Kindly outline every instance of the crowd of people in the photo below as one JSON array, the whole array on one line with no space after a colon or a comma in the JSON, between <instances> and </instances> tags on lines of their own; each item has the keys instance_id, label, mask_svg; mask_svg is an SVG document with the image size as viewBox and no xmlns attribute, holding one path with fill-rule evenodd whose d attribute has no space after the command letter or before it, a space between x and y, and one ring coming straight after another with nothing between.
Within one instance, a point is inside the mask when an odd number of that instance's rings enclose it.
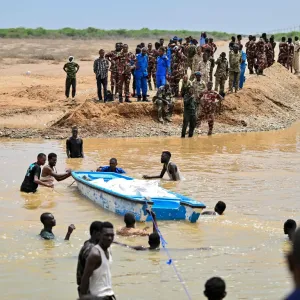
<instances>
[{"instance_id":1,"label":"crowd of people","mask_svg":"<svg viewBox=\"0 0 300 300\"><path fill-rule=\"evenodd\" d=\"M125 213L124 218L125 226L115 230L114 226L109 222L95 221L90 225L90 238L83 245L79 252L76 275L77 281L77 289L80 299L101 300L114 300L116 299L112 284L112 278L110 268L112 261L111 245L114 244L137 251L159 251L161 243L161 237L154 211L147 209L147 212L151 218L153 225L152 232L149 231L149 227L141 228L136 228L136 220L133 213ZM48 165L46 165L46 154L40 153L37 157L37 161L29 166L23 182L21 186L21 191L27 193L35 193L39 185L50 188L54 188L54 181L61 181L71 177L71 170L69 169L62 173L58 173L56 169L57 157L55 153L48 154ZM300 281L299 277L300 271L300 229L297 230L297 225L294 220L290 219L284 223L283 229L284 233L292 243L292 249L287 256L287 260L288 266L293 276L296 288L287 300L299 299L300 292L299 287ZM161 162L163 165L160 175L154 176L143 175L143 179L156 179L163 178L166 172L171 180L175 181L180 180L180 173L176 164L171 161L171 152L167 151L163 151L161 157ZM214 300L224 299L226 296L226 285L224 279L217 277L213 277L206 282L204 292L207 299ZM78 130L76 127L72 129L72 136L66 140L66 153L69 158L83 158L83 141L78 135ZM56 239L52 229L56 226L55 217L50 212L45 212L39 217L43 227L40 233L40 237L45 240L49 240ZM120 236L133 237L139 236L147 237L148 246L141 245L131 246L115 241L115 234ZM124 169L117 167L118 163L116 158L110 158L108 166L101 166L97 168L96 172L113 172L121 174L126 173ZM226 209L226 204L222 201L218 201L213 211L204 211L201 215L218 216L223 215ZM66 235L64 239L69 240L75 228L74 223L68 226Z\"/></svg>"},{"instance_id":2,"label":"crowd of people","mask_svg":"<svg viewBox=\"0 0 300 300\"><path fill-rule=\"evenodd\" d=\"M217 47L212 38L207 38L206 33L202 33L199 43L196 39L190 36L185 38L185 43L182 38L173 37L166 46L163 38L154 43L154 48L151 42L146 47L144 42L137 45L134 53L129 51L128 45L120 42L115 44L115 50L105 53L104 49L99 50L99 57L94 61L93 70L97 79L98 100L106 102L117 99L121 102L131 103L130 97L137 97L137 102L148 102L148 90L158 90L153 98L153 102L157 108L159 123L172 122L172 117L175 99L181 96L184 100L184 117L181 136L185 138L187 127L189 127L188 136L193 137L195 128L199 128L202 122L207 120L209 129L208 135L212 135L214 124L214 114L222 112L222 101L227 93L236 92L244 86L247 63L250 74L264 75L264 70L275 62L275 51L276 43L272 35L269 39L264 32L258 39L254 35L250 35L247 42L243 46L243 39L241 35L233 36L229 45L229 51L228 60L224 51L217 59L215 55ZM297 36L293 42L291 38L282 37L279 47L278 62L296 74L299 74L300 43ZM72 98L76 96L76 74L79 70L79 66L71 55L68 63L64 65L64 69L67 74L66 83L66 96L68 99L72 86ZM108 92L108 84L109 70L110 72L110 89ZM132 81L132 93L130 93L130 85ZM228 79L228 89L225 87ZM215 77L215 81L213 85L213 77Z\"/></svg>"}]
</instances>

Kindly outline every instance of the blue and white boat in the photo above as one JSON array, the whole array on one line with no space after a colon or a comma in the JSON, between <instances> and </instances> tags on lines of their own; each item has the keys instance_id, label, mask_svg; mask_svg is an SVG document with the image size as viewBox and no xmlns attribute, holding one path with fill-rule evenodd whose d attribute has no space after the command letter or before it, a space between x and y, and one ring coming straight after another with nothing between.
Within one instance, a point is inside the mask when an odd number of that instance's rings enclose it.
<instances>
[{"instance_id":1,"label":"blue and white boat","mask_svg":"<svg viewBox=\"0 0 300 300\"><path fill-rule=\"evenodd\" d=\"M117 192L112 189L108 189L100 186L93 182L94 180L101 179L107 182L113 179L118 179L133 180L133 178L116 173L92 172L81 172L73 171L72 175L76 182L79 190L83 195L103 208L115 213L124 216L128 211L134 214L137 221L150 221L151 219L145 210L150 207L156 214L157 220L187 220L194 224L197 221L202 211L206 206L202 203L191 199L187 197L177 193L165 190L164 191L168 193L167 197L147 198L140 196L130 196Z\"/></svg>"}]
</instances>

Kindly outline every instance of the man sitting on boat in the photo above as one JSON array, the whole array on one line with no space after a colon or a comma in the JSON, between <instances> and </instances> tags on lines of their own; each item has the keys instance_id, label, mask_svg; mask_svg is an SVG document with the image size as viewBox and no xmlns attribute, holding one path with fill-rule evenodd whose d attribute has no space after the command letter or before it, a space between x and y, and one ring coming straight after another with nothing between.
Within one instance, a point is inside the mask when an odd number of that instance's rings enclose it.
<instances>
[{"instance_id":1,"label":"man sitting on boat","mask_svg":"<svg viewBox=\"0 0 300 300\"><path fill-rule=\"evenodd\" d=\"M150 227L146 227L143 229L139 229L135 228L135 226L136 222L134 214L130 213L126 213L124 217L124 221L126 225L127 226L120 228L121 229L117 230L117 234L123 236L148 236L149 234L150 233L146 230Z\"/></svg>"},{"instance_id":2,"label":"man sitting on boat","mask_svg":"<svg viewBox=\"0 0 300 300\"><path fill-rule=\"evenodd\" d=\"M115 158L111 158L109 162L109 166L105 166L101 167L101 166L95 171L100 172L109 172L122 174L126 173L122 168L118 168L117 165L117 159Z\"/></svg>"},{"instance_id":3,"label":"man sitting on boat","mask_svg":"<svg viewBox=\"0 0 300 300\"><path fill-rule=\"evenodd\" d=\"M140 251L151 250L155 250L159 249L160 243L160 237L157 231L157 225L156 216L154 212L147 209L147 213L150 214L151 214L153 222L153 233L150 234L149 237L148 241L149 247L141 246L129 246L129 245L117 242L114 242L117 244L121 246L127 247L134 250Z\"/></svg>"},{"instance_id":4,"label":"man sitting on boat","mask_svg":"<svg viewBox=\"0 0 300 300\"><path fill-rule=\"evenodd\" d=\"M224 212L226 208L226 206L225 202L221 201L217 201L219 202L215 205L214 211L206 211L201 213L201 215L222 215Z\"/></svg>"},{"instance_id":5,"label":"man sitting on boat","mask_svg":"<svg viewBox=\"0 0 300 300\"><path fill-rule=\"evenodd\" d=\"M55 167L57 162L57 155L54 153L50 153L48 156L48 165L43 168L40 180L47 183L53 183L54 179L58 181L61 181L66 179L71 176L71 171L70 169L65 172L66 173L58 174Z\"/></svg>"},{"instance_id":6,"label":"man sitting on boat","mask_svg":"<svg viewBox=\"0 0 300 300\"><path fill-rule=\"evenodd\" d=\"M144 175L143 178L146 179L162 179L166 172L167 172L171 181L177 181L181 180L179 171L176 165L170 161L171 159L171 153L168 151L163 151L161 157L161 163L163 164L163 168L160 175L158 176L152 176Z\"/></svg>"}]
</instances>

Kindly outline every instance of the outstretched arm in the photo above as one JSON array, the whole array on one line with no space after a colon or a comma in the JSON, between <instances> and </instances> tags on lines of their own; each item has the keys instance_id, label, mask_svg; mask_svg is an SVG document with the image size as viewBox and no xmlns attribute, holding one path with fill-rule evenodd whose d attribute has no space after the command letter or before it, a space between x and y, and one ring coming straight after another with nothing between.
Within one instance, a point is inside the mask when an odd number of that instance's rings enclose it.
<instances>
[{"instance_id":1,"label":"outstretched arm","mask_svg":"<svg viewBox=\"0 0 300 300\"><path fill-rule=\"evenodd\" d=\"M146 179L158 179L163 178L164 174L165 176L166 171L166 167L164 166L162 170L160 175L158 176L152 176L144 175L143 178Z\"/></svg>"},{"instance_id":2,"label":"outstretched arm","mask_svg":"<svg viewBox=\"0 0 300 300\"><path fill-rule=\"evenodd\" d=\"M47 167L44 167L42 174L43 177L50 176L54 177L57 181L61 181L71 176L71 170L61 174L58 174L51 169L52 168L45 166Z\"/></svg>"}]
</instances>

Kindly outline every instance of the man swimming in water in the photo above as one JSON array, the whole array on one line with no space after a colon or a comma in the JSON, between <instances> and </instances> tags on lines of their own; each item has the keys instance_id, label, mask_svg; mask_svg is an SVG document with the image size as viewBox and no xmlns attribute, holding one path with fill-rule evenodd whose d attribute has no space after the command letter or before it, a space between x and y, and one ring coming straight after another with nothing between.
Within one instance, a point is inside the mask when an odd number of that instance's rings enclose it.
<instances>
[{"instance_id":1,"label":"man swimming in water","mask_svg":"<svg viewBox=\"0 0 300 300\"><path fill-rule=\"evenodd\" d=\"M56 227L56 221L54 217L51 213L44 213L40 216L40 220L44 226L44 227L40 233L40 235L43 239L48 240L54 239L55 237L52 231L52 229L55 225ZM75 231L75 227L72 223L68 228L68 231L65 237L65 240L69 240L70 237L73 231L74 229Z\"/></svg>"},{"instance_id":2,"label":"man swimming in water","mask_svg":"<svg viewBox=\"0 0 300 300\"><path fill-rule=\"evenodd\" d=\"M149 247L141 246L129 246L129 245L117 242L114 242L117 244L121 246L127 247L134 250L141 251L152 250L156 250L159 248L160 244L160 237L156 229L157 227L156 216L154 212L147 209L147 213L152 215L153 221L153 233L150 234L149 237L148 241Z\"/></svg>"},{"instance_id":3,"label":"man swimming in water","mask_svg":"<svg viewBox=\"0 0 300 300\"><path fill-rule=\"evenodd\" d=\"M222 201L219 201L215 206L214 211L206 211L200 214L203 215L222 215L224 212L226 208L226 204Z\"/></svg>"},{"instance_id":4,"label":"man swimming in water","mask_svg":"<svg viewBox=\"0 0 300 300\"><path fill-rule=\"evenodd\" d=\"M22 191L20 192L30 193L34 193L37 191L38 185L47 186L45 187L53 188L53 183L49 183L41 181L40 179L41 171L41 166L45 165L46 159L46 155L42 153L40 153L37 158L37 162L31 164L28 169L20 189Z\"/></svg>"},{"instance_id":5,"label":"man swimming in water","mask_svg":"<svg viewBox=\"0 0 300 300\"><path fill-rule=\"evenodd\" d=\"M284 224L284 234L288 235L289 240L291 241L293 239L295 232L297 228L297 224L296 223L293 219L288 219Z\"/></svg>"},{"instance_id":6,"label":"man swimming in water","mask_svg":"<svg viewBox=\"0 0 300 300\"><path fill-rule=\"evenodd\" d=\"M144 175L143 178L146 179L162 179L166 172L167 172L170 178L170 180L175 181L179 181L180 179L180 174L177 167L175 163L170 162L171 157L171 153L168 151L163 151L161 157L161 163L163 164L163 168L160 175L158 176L150 176Z\"/></svg>"},{"instance_id":7,"label":"man swimming in water","mask_svg":"<svg viewBox=\"0 0 300 300\"><path fill-rule=\"evenodd\" d=\"M148 236L149 234L148 230L147 232L148 227L146 227L143 229L139 229L135 228L136 221L135 218L134 214L130 213L126 213L124 217L124 221L126 225L127 226L120 228L121 229L117 230L117 234L123 236Z\"/></svg>"},{"instance_id":8,"label":"man swimming in water","mask_svg":"<svg viewBox=\"0 0 300 300\"><path fill-rule=\"evenodd\" d=\"M56 181L61 181L66 179L71 176L71 170L67 170L65 173L59 174L58 175L57 171L55 167L57 162L57 155L54 153L50 153L48 156L48 165L43 168L41 176L41 181L54 184L53 183L54 179L58 180Z\"/></svg>"},{"instance_id":9,"label":"man swimming in water","mask_svg":"<svg viewBox=\"0 0 300 300\"><path fill-rule=\"evenodd\" d=\"M117 165L118 165L117 160L116 158L111 158L109 162L109 166L107 166L101 167L101 166L95 171L100 172L110 172L122 174L126 173L122 168L118 168Z\"/></svg>"}]
</instances>

